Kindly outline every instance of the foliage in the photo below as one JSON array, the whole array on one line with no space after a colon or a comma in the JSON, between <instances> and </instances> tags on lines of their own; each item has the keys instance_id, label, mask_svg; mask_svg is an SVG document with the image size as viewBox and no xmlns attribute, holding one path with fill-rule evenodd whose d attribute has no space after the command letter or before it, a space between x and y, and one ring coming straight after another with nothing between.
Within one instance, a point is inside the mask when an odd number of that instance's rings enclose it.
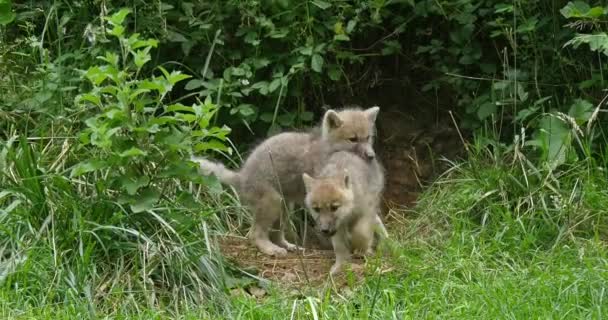
<instances>
[{"instance_id":1,"label":"foliage","mask_svg":"<svg viewBox=\"0 0 608 320\"><path fill-rule=\"evenodd\" d=\"M304 318L380 318L438 315L446 317L531 317L600 317L605 314L606 252L603 242L608 234L605 210L607 201L604 95L608 50L605 7L591 2L471 0L378 1L267 0L189 1L158 0L74 1L50 0L22 2L0 0L0 249L0 314L10 317L87 317L108 316L235 318L284 318L287 313ZM190 153L231 153L226 144L230 125L241 149L252 135L314 124L322 105L363 99L388 77L401 87L416 86L454 110L460 128L474 133L467 162L458 164L422 196L408 227L397 229L392 255L383 260L395 267L379 275L380 260L370 259L369 276L350 292L304 291L293 297L270 287L265 306L247 297L229 296L226 290L253 282L250 270L240 270L237 277L217 252L209 234L238 230L250 219L227 195L219 198L200 190L216 191L217 182L201 178L185 160ZM406 114L411 103L401 92L393 93ZM194 188L199 182L212 188ZM407 82L409 74L420 82Z\"/></svg>"},{"instance_id":2,"label":"foliage","mask_svg":"<svg viewBox=\"0 0 608 320\"><path fill-rule=\"evenodd\" d=\"M80 133L80 142L93 147L89 158L79 163L72 169L71 176L76 177L89 172L104 171L101 190L115 188L121 190L119 202L129 204L134 212L140 212L152 208L167 186L161 179L179 179L183 181L200 181L195 169L182 160L194 151L228 150L221 142L230 130L212 126L211 121L217 108L208 98L204 103L187 106L179 103L164 105L164 101L177 83L191 77L178 71L169 72L161 66L162 76L145 79L138 78L144 66L151 60L150 50L158 45L156 40L141 40L139 34L125 35L124 20L130 12L124 9L107 18L107 34L118 39L121 51L117 53L109 51L99 58L106 64L92 66L83 74L93 85L92 91L76 96L77 104L88 110L92 110L93 116L85 120L87 128Z\"/></svg>"}]
</instances>

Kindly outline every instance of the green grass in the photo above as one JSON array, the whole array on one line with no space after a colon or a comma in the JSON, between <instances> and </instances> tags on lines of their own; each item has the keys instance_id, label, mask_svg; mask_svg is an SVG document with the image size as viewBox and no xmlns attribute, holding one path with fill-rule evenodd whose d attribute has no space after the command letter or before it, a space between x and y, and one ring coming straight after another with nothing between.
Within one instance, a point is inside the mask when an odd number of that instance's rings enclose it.
<instances>
[{"instance_id":1,"label":"green grass","mask_svg":"<svg viewBox=\"0 0 608 320\"><path fill-rule=\"evenodd\" d=\"M369 275L362 281L352 279L350 288L304 288L297 293L284 289L278 283L266 288L268 293L262 300L229 294L232 284L245 280L208 248L203 229L192 228L198 223L187 224L169 215L164 215L170 228L154 220L120 220L122 228L136 230L148 238L151 246L166 247L155 253L140 240L121 237L122 232L111 232L107 240L99 230L97 236L106 247L114 247L111 255L105 254L96 241L67 239L65 233L93 232L85 226L64 224L62 232L43 232L38 241L3 241L4 247L17 246L27 259L12 270L0 287L0 317L5 318L41 318L56 319L106 317L116 318L253 319L394 319L446 318L513 319L602 319L608 312L606 285L608 281L608 250L606 240L606 206L608 202L608 183L602 171L584 162L558 171L521 166L522 163L486 158L478 154L453 169L422 195L418 207L406 214L407 223L393 228L386 262L393 267L391 272L380 274L373 272L378 260L369 261ZM52 175L43 175L40 181L46 186L47 205L59 215L72 194L53 183ZM36 227L13 228L13 238L24 240L35 236ZM71 254L79 240L89 244L85 254ZM86 214L95 203L86 199L80 209ZM31 178L23 186L37 191L36 179ZM26 162L21 161L22 174L31 173ZM214 221L226 213L217 206ZM193 219L201 222L209 219L205 214ZM137 226L141 221L148 221L151 226ZM36 157L36 150L30 150L30 157ZM5 258L2 270L8 270ZM16 152L27 154L27 148ZM17 219L8 221L18 226Z\"/></svg>"}]
</instances>

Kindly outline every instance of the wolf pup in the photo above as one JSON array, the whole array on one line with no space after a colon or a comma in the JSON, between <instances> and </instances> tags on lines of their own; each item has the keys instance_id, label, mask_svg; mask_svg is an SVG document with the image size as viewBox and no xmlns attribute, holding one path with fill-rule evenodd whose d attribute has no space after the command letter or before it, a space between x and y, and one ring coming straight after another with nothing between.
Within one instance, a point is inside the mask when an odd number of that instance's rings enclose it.
<instances>
[{"instance_id":1,"label":"wolf pup","mask_svg":"<svg viewBox=\"0 0 608 320\"><path fill-rule=\"evenodd\" d=\"M316 179L305 173L302 176L306 190L305 204L315 219L318 229L325 235L330 237L336 257L336 261L330 271L331 275L339 272L343 264L349 261L353 252L360 252L364 254L372 253L375 231L379 231L383 236L387 237L387 232L379 216L381 194L384 186L384 175L382 167L377 160L365 161L351 152L337 152L331 156Z\"/></svg>"},{"instance_id":2,"label":"wolf pup","mask_svg":"<svg viewBox=\"0 0 608 320\"><path fill-rule=\"evenodd\" d=\"M287 224L287 213L285 209L295 203L304 204L305 189L301 175L306 172L317 172L331 155L338 151L356 151L362 158L373 160L375 156L373 141L375 130L375 122L379 110L377 106L365 110L354 108L337 111L329 110L325 113L320 127L310 132L287 132L270 137L254 149L239 171L233 171L225 168L222 164L194 157L192 161L198 162L202 173L207 175L214 174L221 182L235 187L245 205L252 211L254 218L251 233L252 240L263 254L279 256L296 249L295 245L290 243L285 239L284 230Z\"/></svg>"}]
</instances>

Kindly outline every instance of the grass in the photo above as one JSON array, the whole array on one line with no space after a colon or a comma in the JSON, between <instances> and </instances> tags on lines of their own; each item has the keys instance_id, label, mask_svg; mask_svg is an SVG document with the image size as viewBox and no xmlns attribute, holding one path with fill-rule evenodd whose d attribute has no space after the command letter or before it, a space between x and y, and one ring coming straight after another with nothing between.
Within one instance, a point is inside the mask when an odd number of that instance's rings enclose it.
<instances>
[{"instance_id":1,"label":"grass","mask_svg":"<svg viewBox=\"0 0 608 320\"><path fill-rule=\"evenodd\" d=\"M43 156L37 149L15 145L7 157L20 157L20 164L11 168L9 176L22 181L20 193L33 192L43 186L45 201L40 212L53 212L55 221L45 224L45 215L35 216L30 210L43 204L29 201L26 206L16 206L11 217L4 215L2 246L4 254L0 268L3 280L0 290L0 317L5 318L93 318L109 316L113 318L256 319L369 319L478 318L482 319L577 318L602 319L608 312L606 285L608 281L608 256L605 207L608 202L608 184L601 170L582 162L566 170L532 169L493 157L474 155L466 162L456 166L423 195L413 213L405 213L405 222L391 226L390 254L383 259L394 269L380 275L373 270L378 260L368 262L368 276L362 281L353 278L347 288L306 288L294 293L276 284L266 288L267 294L261 299L229 293L234 284L251 282L226 264L206 240L206 232L214 233L215 227L195 227L208 220L216 224L224 212L218 202L214 219L209 220L206 214L181 221L170 211L143 219L113 221L115 229L98 229L83 223L111 218L91 215L101 205L88 198L81 199L53 174L36 175L31 164ZM80 210L80 222L69 214ZM534 180L532 172L543 178ZM158 223L162 216L167 224ZM229 226L220 231L235 230ZM138 225L146 220L150 225Z\"/></svg>"}]
</instances>

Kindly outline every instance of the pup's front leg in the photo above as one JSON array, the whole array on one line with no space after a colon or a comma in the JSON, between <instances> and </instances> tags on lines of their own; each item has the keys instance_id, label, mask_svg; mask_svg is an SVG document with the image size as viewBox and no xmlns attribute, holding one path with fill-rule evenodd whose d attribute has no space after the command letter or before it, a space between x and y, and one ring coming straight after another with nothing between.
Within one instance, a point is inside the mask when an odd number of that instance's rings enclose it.
<instances>
[{"instance_id":1,"label":"pup's front leg","mask_svg":"<svg viewBox=\"0 0 608 320\"><path fill-rule=\"evenodd\" d=\"M351 258L351 252L346 242L345 236L340 232L339 232L331 238L334 251L336 257L336 261L330 270L330 274L333 275L337 274L341 269L344 264L349 262Z\"/></svg>"}]
</instances>

